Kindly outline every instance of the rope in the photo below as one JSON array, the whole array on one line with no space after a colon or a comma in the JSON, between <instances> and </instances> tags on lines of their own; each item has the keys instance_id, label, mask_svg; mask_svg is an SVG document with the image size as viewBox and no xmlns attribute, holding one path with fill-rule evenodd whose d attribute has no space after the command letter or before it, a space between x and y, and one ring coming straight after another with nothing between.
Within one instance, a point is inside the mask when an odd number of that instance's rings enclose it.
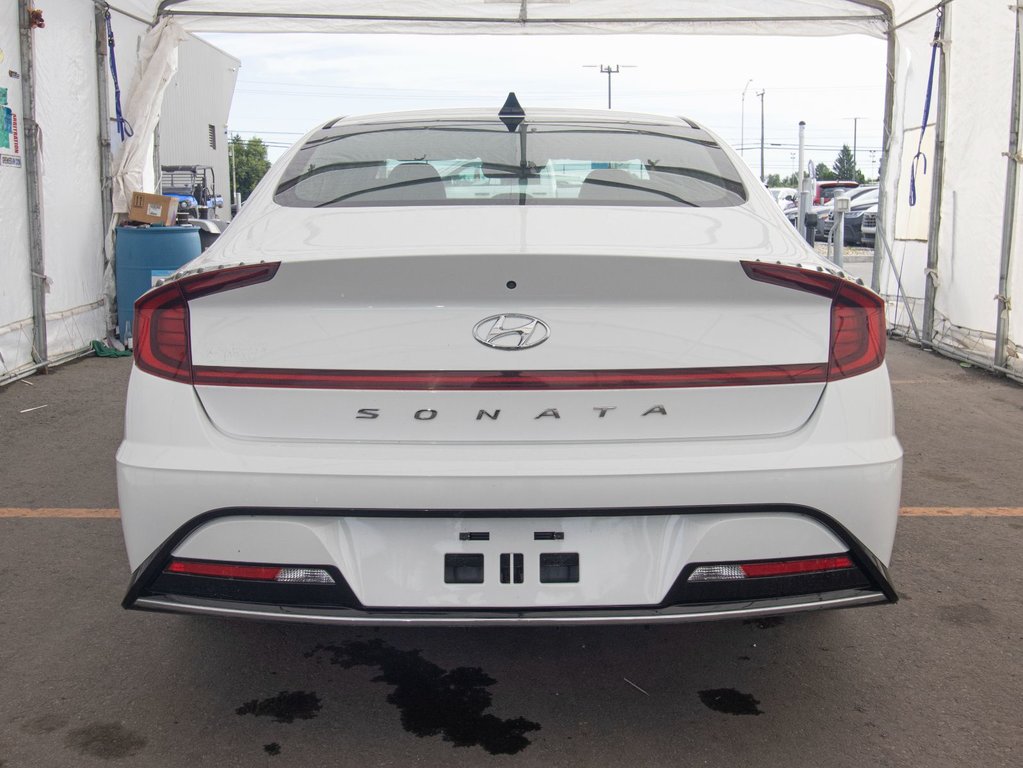
<instances>
[{"instance_id":1,"label":"rope","mask_svg":"<svg viewBox=\"0 0 1023 768\"><path fill-rule=\"evenodd\" d=\"M116 65L114 33L113 32L110 11L108 7L104 13L107 32L107 39L109 51L111 73L114 85L115 107L117 129L122 142L128 137L133 137L133 130L131 125L124 117L122 112L119 82Z\"/></svg>"},{"instance_id":2,"label":"rope","mask_svg":"<svg viewBox=\"0 0 1023 768\"><path fill-rule=\"evenodd\" d=\"M930 66L923 116L917 152L914 157L910 175L909 206L916 206L917 197L916 188L917 165L922 161L923 165L922 172L927 174L927 158L922 150L929 114L932 95L935 68L938 48L942 44L940 39L943 23L944 7L939 7L937 11L935 30L932 42Z\"/></svg>"}]
</instances>

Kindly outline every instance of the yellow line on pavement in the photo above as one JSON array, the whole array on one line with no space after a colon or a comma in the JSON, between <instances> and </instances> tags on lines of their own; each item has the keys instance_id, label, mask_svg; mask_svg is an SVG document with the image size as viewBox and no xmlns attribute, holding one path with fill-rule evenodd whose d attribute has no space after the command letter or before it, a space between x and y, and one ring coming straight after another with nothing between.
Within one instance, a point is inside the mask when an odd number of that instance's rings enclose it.
<instances>
[{"instance_id":1,"label":"yellow line on pavement","mask_svg":"<svg viewBox=\"0 0 1023 768\"><path fill-rule=\"evenodd\" d=\"M992 507L972 508L950 507L904 507L899 511L902 516L956 517L1014 517L1023 516L1023 508L1013 507Z\"/></svg>"},{"instance_id":2,"label":"yellow line on pavement","mask_svg":"<svg viewBox=\"0 0 1023 768\"><path fill-rule=\"evenodd\" d=\"M89 508L0 508L0 518L119 518L119 509Z\"/></svg>"},{"instance_id":3,"label":"yellow line on pavement","mask_svg":"<svg viewBox=\"0 0 1023 768\"><path fill-rule=\"evenodd\" d=\"M0 519L5 518L112 519L119 518L119 510L106 508L0 508ZM983 507L979 508L957 507L902 507L899 515L910 517L1023 517L1023 507Z\"/></svg>"}]
</instances>

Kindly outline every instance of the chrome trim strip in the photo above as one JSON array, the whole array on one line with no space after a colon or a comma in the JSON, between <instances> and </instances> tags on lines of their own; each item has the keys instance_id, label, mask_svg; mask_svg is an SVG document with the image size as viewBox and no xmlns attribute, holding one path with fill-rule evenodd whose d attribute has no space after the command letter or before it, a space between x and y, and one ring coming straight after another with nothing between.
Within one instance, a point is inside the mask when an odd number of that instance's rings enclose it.
<instances>
[{"instance_id":1,"label":"chrome trim strip","mask_svg":"<svg viewBox=\"0 0 1023 768\"><path fill-rule=\"evenodd\" d=\"M241 608L222 602L171 596L139 598L132 607L145 610L247 619L309 623L378 626L450 626L559 625L596 625L674 623L760 617L780 614L849 607L887 602L884 593L871 591L828 598L816 595L746 602L747 607L700 610L698 606L684 606L662 609L639 609L603 612L597 607L592 615L575 611L562 613L552 612L505 611L497 615L446 613L403 613L392 611L368 612L345 609L291 609L286 607L265 605Z\"/></svg>"}]
</instances>

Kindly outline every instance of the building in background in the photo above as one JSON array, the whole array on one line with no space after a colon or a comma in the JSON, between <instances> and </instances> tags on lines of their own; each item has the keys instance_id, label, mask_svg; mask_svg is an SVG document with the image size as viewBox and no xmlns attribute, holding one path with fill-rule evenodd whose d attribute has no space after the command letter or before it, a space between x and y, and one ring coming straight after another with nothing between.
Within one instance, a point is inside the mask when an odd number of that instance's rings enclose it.
<instances>
[{"instance_id":1,"label":"building in background","mask_svg":"<svg viewBox=\"0 0 1023 768\"><path fill-rule=\"evenodd\" d=\"M239 60L198 37L189 35L179 48L178 69L164 96L159 128L158 163L163 166L211 166L214 171L216 194L225 201L216 218L229 219L231 194L227 126L240 64Z\"/></svg>"}]
</instances>

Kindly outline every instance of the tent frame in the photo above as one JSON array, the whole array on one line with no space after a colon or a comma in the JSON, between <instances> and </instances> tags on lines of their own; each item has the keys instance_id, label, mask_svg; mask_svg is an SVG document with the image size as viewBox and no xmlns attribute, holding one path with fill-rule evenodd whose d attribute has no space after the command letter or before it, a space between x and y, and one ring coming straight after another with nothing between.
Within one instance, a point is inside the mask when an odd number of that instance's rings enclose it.
<instances>
[{"instance_id":1,"label":"tent frame","mask_svg":"<svg viewBox=\"0 0 1023 768\"><path fill-rule=\"evenodd\" d=\"M32 355L34 366L31 371L45 370L48 364L46 317L46 295L48 279L46 275L42 231L42 201L39 132L36 116L34 49L33 31L29 4L24 2L19 4L20 37L24 136L24 149L28 212L30 270L32 291L33 329Z\"/></svg>"},{"instance_id":2,"label":"tent frame","mask_svg":"<svg viewBox=\"0 0 1023 768\"><path fill-rule=\"evenodd\" d=\"M520 7L518 18L490 19L476 17L404 16L377 14L262 13L229 11L191 11L176 7L186 5L194 0L162 0L157 9L156 20L177 15L185 15L197 17L242 18L275 18L279 19L356 21L464 23L527 26L534 22L527 14L531 0L519 0ZM609 17L579 19L545 17L535 22L540 24L618 24L642 22L658 23L721 24L766 21L786 23L801 21L860 21L879 20L884 22L890 31L893 26L893 10L886 0L845 0L850 4L876 10L879 14L874 17L818 16L762 17L671 17L643 18Z\"/></svg>"}]
</instances>

